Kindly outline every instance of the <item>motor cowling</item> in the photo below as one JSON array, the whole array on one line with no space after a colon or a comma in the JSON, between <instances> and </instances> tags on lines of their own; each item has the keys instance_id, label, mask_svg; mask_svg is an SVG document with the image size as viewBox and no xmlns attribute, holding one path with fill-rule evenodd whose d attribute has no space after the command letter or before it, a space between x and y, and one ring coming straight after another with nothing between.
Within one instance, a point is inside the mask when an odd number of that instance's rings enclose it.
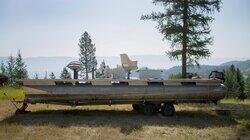
<instances>
[{"instance_id":1,"label":"motor cowling","mask_svg":"<svg viewBox=\"0 0 250 140\"><path fill-rule=\"evenodd\" d=\"M217 79L222 81L223 84L225 80L224 75L224 73L219 71L212 71L209 75L209 77L207 78L212 79Z\"/></svg>"}]
</instances>

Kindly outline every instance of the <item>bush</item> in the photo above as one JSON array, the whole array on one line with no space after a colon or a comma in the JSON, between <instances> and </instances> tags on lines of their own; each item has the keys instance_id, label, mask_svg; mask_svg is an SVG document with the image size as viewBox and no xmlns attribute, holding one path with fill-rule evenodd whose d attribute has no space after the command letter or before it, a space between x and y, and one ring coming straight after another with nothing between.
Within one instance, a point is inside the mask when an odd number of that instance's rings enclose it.
<instances>
[{"instance_id":1,"label":"bush","mask_svg":"<svg viewBox=\"0 0 250 140\"><path fill-rule=\"evenodd\" d=\"M0 86L2 86L8 82L8 77L3 74L0 74Z\"/></svg>"},{"instance_id":2,"label":"bush","mask_svg":"<svg viewBox=\"0 0 250 140\"><path fill-rule=\"evenodd\" d=\"M173 74L169 75L169 79L181 79L182 78L182 74L180 73L176 73L178 74Z\"/></svg>"}]
</instances>

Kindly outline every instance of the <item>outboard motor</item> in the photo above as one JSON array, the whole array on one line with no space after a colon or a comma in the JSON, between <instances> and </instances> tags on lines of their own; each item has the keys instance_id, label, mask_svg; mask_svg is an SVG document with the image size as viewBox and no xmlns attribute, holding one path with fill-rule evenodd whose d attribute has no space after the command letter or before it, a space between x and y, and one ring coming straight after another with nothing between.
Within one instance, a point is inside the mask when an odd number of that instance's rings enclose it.
<instances>
[{"instance_id":1,"label":"outboard motor","mask_svg":"<svg viewBox=\"0 0 250 140\"><path fill-rule=\"evenodd\" d=\"M212 79L218 79L222 81L223 84L225 80L224 76L224 73L222 72L216 71L212 71L209 75L209 77L207 78Z\"/></svg>"}]
</instances>

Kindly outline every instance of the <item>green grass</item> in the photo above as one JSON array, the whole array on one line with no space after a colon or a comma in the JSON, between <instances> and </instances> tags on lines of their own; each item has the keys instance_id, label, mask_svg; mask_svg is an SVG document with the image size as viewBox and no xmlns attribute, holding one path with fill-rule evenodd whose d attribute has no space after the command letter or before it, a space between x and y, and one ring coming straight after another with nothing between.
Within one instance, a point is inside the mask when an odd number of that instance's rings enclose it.
<instances>
[{"instance_id":1,"label":"green grass","mask_svg":"<svg viewBox=\"0 0 250 140\"><path fill-rule=\"evenodd\" d=\"M0 87L0 101L3 100L10 99L14 99L12 98L19 100L24 99L24 96L23 89L19 87L20 88L16 88L8 86L3 86L5 87ZM3 94L5 93L6 95Z\"/></svg>"},{"instance_id":2,"label":"green grass","mask_svg":"<svg viewBox=\"0 0 250 140\"><path fill-rule=\"evenodd\" d=\"M32 111L28 114L14 115L15 107L7 100L2 99L10 99L13 97L17 99L22 99L24 96L21 88L2 87L0 90L1 94L6 93L7 97L0 95L1 102L0 103L0 139L54 139L52 140L61 139L128 139L250 139L250 98L242 102L232 99L225 99L221 100L221 104L226 107L234 108L230 115L226 116L220 116L213 111L213 107L211 105L197 104L183 104L175 105L176 113L173 117L164 117L160 114L152 116L147 116L136 113L132 111L131 105L98 106L85 106L73 107L57 105L49 105L43 104L29 105L28 110Z\"/></svg>"},{"instance_id":3,"label":"green grass","mask_svg":"<svg viewBox=\"0 0 250 140\"><path fill-rule=\"evenodd\" d=\"M28 109L32 112L31 113L19 115L13 115L14 107L7 101L0 102L0 139L245 139L249 139L250 135L250 111L239 110L233 111L231 115L227 116L220 116L211 110L210 106L206 105L194 105L184 104L176 105L176 114L172 117L164 117L159 114L152 116L146 116L133 112L130 105L100 106L87 106L73 107L57 105L45 105L41 104L33 105L29 105ZM240 105L241 109L249 109L250 104L245 102L244 106Z\"/></svg>"},{"instance_id":4,"label":"green grass","mask_svg":"<svg viewBox=\"0 0 250 140\"><path fill-rule=\"evenodd\" d=\"M248 98L242 101L243 100L239 100L231 98L226 98L222 100L221 99L220 103L225 104L250 104L250 99Z\"/></svg>"}]
</instances>

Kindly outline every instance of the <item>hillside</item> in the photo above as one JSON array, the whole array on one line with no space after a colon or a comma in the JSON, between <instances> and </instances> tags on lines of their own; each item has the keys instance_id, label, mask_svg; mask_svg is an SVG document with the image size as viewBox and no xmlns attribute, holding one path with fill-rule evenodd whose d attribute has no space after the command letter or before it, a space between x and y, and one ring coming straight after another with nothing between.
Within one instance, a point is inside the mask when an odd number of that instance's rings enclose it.
<instances>
[{"instance_id":1,"label":"hillside","mask_svg":"<svg viewBox=\"0 0 250 140\"><path fill-rule=\"evenodd\" d=\"M234 65L238 68L246 75L250 75L250 60L245 60L247 61L233 61L221 64L221 66L228 66L233 64Z\"/></svg>"},{"instance_id":2,"label":"hillside","mask_svg":"<svg viewBox=\"0 0 250 140\"><path fill-rule=\"evenodd\" d=\"M188 68L188 72L193 73L199 73L197 74L201 75L205 77L208 77L209 73L214 70L222 71L224 69L232 65L232 64L236 66L235 67L240 69L244 75L249 75L250 73L250 60L245 60L247 61L231 61L223 63L222 64L217 66L213 65L201 65L200 68L194 67ZM165 71L166 74L168 75L172 73L180 73L181 71L181 67L179 66L175 66Z\"/></svg>"}]
</instances>

